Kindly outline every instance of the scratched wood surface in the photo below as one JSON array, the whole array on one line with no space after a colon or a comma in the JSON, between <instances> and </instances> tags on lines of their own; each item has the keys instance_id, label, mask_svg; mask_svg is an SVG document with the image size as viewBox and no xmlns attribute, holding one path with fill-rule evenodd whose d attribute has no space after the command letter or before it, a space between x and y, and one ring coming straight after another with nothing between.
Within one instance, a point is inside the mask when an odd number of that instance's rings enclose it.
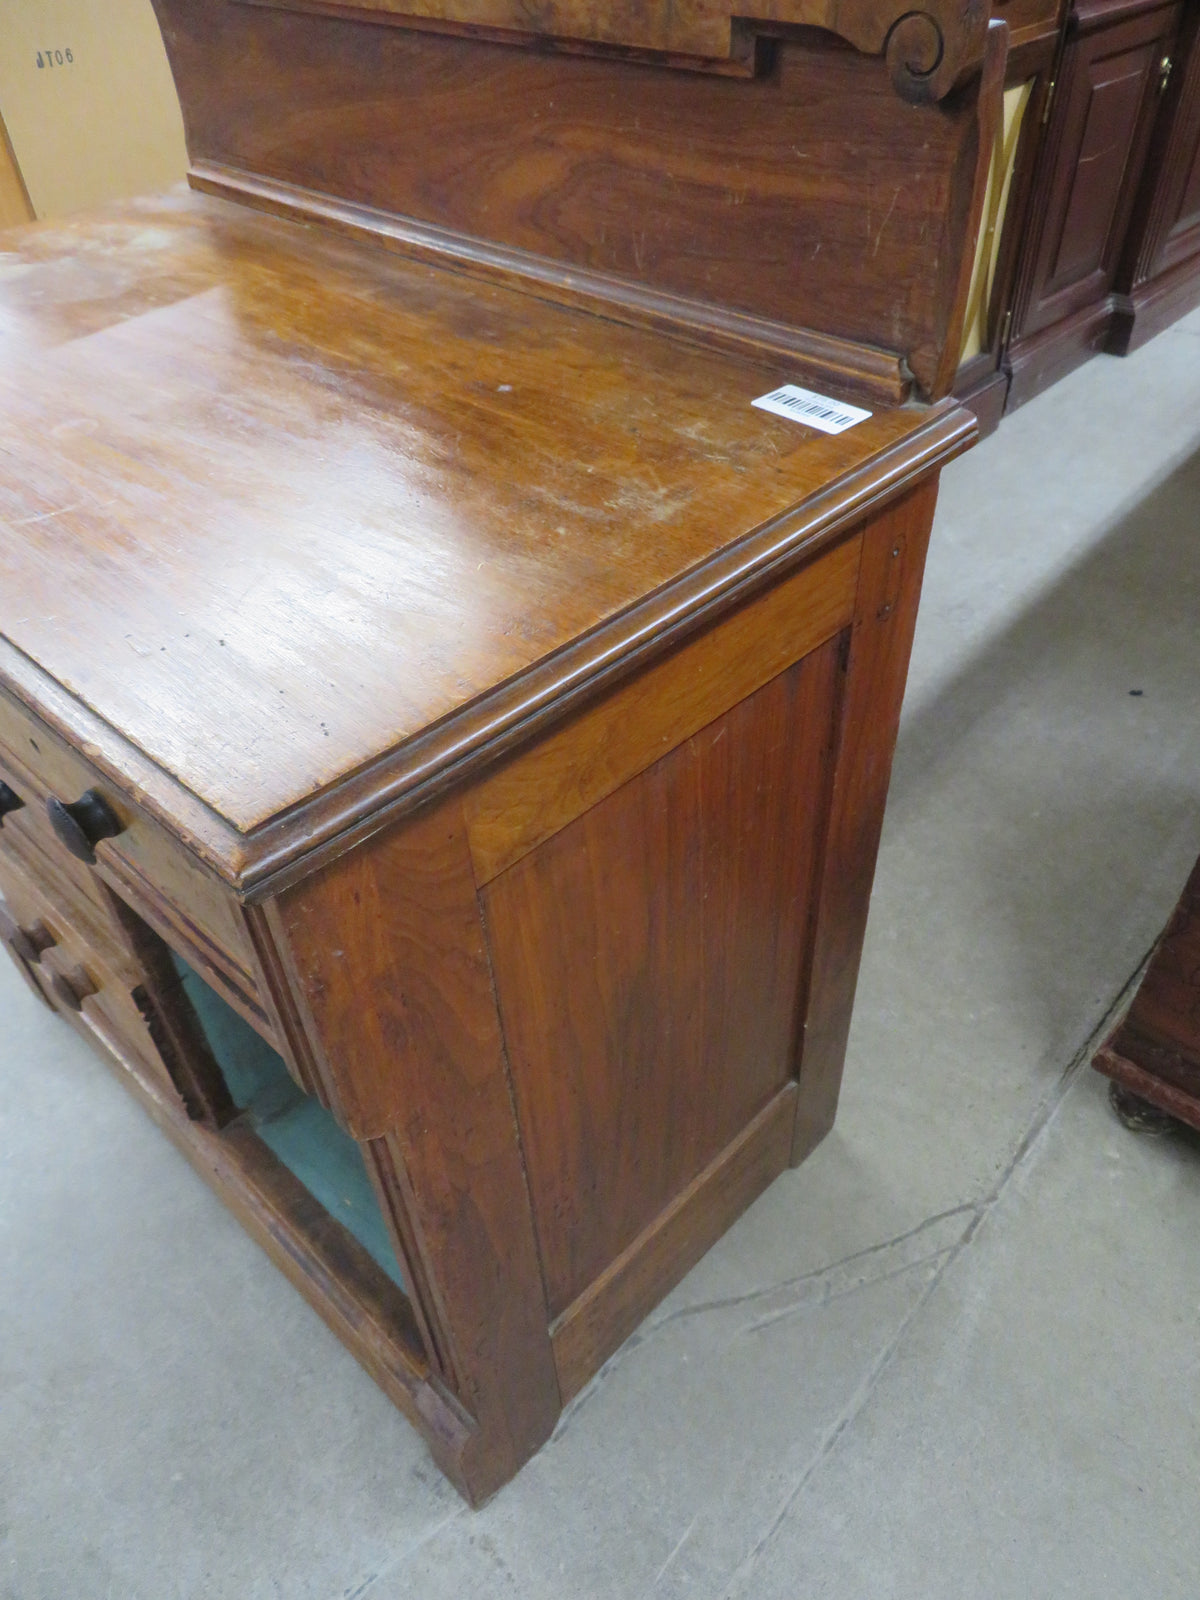
<instances>
[{"instance_id":1,"label":"scratched wood surface","mask_svg":"<svg viewBox=\"0 0 1200 1600\"><path fill-rule=\"evenodd\" d=\"M962 268L970 265L1000 92L1003 62L935 105L913 106L897 97L886 65L818 32L773 42L768 69L749 81L601 58L564 58L543 51L377 24L369 13L304 15L217 0L155 0L184 112L190 159L209 179L213 167L378 211L571 268L611 275L647 295L662 293L788 327L806 329L904 358L924 394L947 394L960 346ZM1003 56L1003 40L992 38L987 51Z\"/></svg>"},{"instance_id":2,"label":"scratched wood surface","mask_svg":"<svg viewBox=\"0 0 1200 1600\"><path fill-rule=\"evenodd\" d=\"M525 0L242 0L287 10L356 14L407 25L494 34L542 45L552 41L598 45L749 72L754 70L757 34L805 26L830 30L865 52L882 53L897 22L919 9L924 25L891 42L893 51L908 57L918 77L927 77L935 65L941 69L930 92L937 99L979 60L989 7L981 0L926 0L918 9L904 0L871 0L848 6L841 0L622 0L599 6L588 0L542 0L534 7ZM921 58L921 44L948 57L945 62Z\"/></svg>"},{"instance_id":3,"label":"scratched wood surface","mask_svg":"<svg viewBox=\"0 0 1200 1600\"><path fill-rule=\"evenodd\" d=\"M929 425L928 413L883 410L835 439L750 407L788 373L710 353L195 195L178 194L8 236L0 306L0 634L238 829L250 829L480 698Z\"/></svg>"},{"instance_id":4,"label":"scratched wood surface","mask_svg":"<svg viewBox=\"0 0 1200 1600\"><path fill-rule=\"evenodd\" d=\"M794 1069L796 1015L824 822L830 747L839 679L836 639L774 679L575 821L490 884L482 896L551 1312L560 1315L789 1081Z\"/></svg>"}]
</instances>

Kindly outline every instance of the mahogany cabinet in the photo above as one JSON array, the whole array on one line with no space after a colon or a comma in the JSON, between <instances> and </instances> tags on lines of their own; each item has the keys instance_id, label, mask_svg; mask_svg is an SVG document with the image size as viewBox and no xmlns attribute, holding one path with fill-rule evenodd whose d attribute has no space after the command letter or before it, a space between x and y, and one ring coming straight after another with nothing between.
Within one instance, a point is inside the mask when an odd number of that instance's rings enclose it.
<instances>
[{"instance_id":1,"label":"mahogany cabinet","mask_svg":"<svg viewBox=\"0 0 1200 1600\"><path fill-rule=\"evenodd\" d=\"M1110 300L1166 77L1181 6L1123 6L1077 4L1058 71L1054 101L1035 184L1039 203L1024 244L1024 271L1016 290L1009 361L1012 377L1010 405L1030 397L1106 343L1112 317Z\"/></svg>"},{"instance_id":2,"label":"mahogany cabinet","mask_svg":"<svg viewBox=\"0 0 1200 1600\"><path fill-rule=\"evenodd\" d=\"M1067 10L1066 0L1003 0L994 8L1010 30L1002 115L994 136L989 182L954 392L970 406L985 433L998 425L1007 404L1010 376L1006 357L1012 329L1012 301L1022 261L1021 250L1027 219L1037 199L1033 184L1044 127L1049 115Z\"/></svg>"},{"instance_id":3,"label":"mahogany cabinet","mask_svg":"<svg viewBox=\"0 0 1200 1600\"><path fill-rule=\"evenodd\" d=\"M1155 948L1129 1010L1092 1061L1095 1069L1113 1079L1114 1105L1136 1127L1149 1109L1200 1130L1200 865L1197 861L1177 907Z\"/></svg>"},{"instance_id":4,"label":"mahogany cabinet","mask_svg":"<svg viewBox=\"0 0 1200 1600\"><path fill-rule=\"evenodd\" d=\"M1194 0L1082 0L1053 21L1045 8L1040 31L1009 53L1008 98L1022 96L1019 134L997 143L985 225L996 235L991 272L977 275L977 331L954 387L986 427L1097 352L1125 354L1200 302L1200 5Z\"/></svg>"},{"instance_id":5,"label":"mahogany cabinet","mask_svg":"<svg viewBox=\"0 0 1200 1600\"><path fill-rule=\"evenodd\" d=\"M564 1404L753 1198L832 1126L939 468L974 439L975 421L948 397L1004 69L1004 32L975 7L768 5L740 12L630 7L624 24L564 3L549 34L518 4L385 0L376 7L160 0L159 13L185 110L196 189L10 234L0 302L0 938L34 992L93 1043L426 1438L438 1463L472 1502L491 1494L544 1442Z\"/></svg>"},{"instance_id":6,"label":"mahogany cabinet","mask_svg":"<svg viewBox=\"0 0 1200 1600\"><path fill-rule=\"evenodd\" d=\"M1172 68L1137 204L1117 278L1113 322L1106 348L1121 355L1141 344L1200 301L1200 5L1188 8L1172 57Z\"/></svg>"}]
</instances>

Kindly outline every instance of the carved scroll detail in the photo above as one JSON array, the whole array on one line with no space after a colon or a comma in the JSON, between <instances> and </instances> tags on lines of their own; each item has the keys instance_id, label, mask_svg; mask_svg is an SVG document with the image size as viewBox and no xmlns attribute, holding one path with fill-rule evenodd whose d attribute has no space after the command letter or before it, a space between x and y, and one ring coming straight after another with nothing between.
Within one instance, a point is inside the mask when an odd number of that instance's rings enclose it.
<instances>
[{"instance_id":1,"label":"carved scroll detail","mask_svg":"<svg viewBox=\"0 0 1200 1600\"><path fill-rule=\"evenodd\" d=\"M864 53L885 56L897 93L914 104L937 101L979 69L990 9L989 0L924 0L919 9L908 0L619 0L607 5L598 0L247 0L282 9L350 15L407 26L512 39L516 42L542 40L577 49L604 48L672 58L674 64L728 71L753 72L756 36L792 26L815 27L834 33Z\"/></svg>"}]
</instances>

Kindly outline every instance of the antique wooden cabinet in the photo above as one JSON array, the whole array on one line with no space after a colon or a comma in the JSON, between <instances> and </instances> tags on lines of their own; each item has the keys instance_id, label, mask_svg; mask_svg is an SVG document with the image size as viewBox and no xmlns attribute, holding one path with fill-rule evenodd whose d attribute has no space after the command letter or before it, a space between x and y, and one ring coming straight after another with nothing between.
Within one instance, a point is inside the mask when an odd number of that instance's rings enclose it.
<instances>
[{"instance_id":1,"label":"antique wooden cabinet","mask_svg":"<svg viewBox=\"0 0 1200 1600\"><path fill-rule=\"evenodd\" d=\"M1116 6L1107 0L1095 5L1079 0L1058 70L1055 98L1035 184L1039 203L1024 245L1023 277L1017 286L1009 361L1012 374L1011 404L1029 397L1107 343L1112 317L1111 296L1151 139L1181 9L1178 4Z\"/></svg>"},{"instance_id":2,"label":"antique wooden cabinet","mask_svg":"<svg viewBox=\"0 0 1200 1600\"><path fill-rule=\"evenodd\" d=\"M1173 49L1160 115L1117 277L1113 319L1106 348L1116 354L1128 353L1200 301L1200 4L1188 7Z\"/></svg>"},{"instance_id":3,"label":"antique wooden cabinet","mask_svg":"<svg viewBox=\"0 0 1200 1600\"><path fill-rule=\"evenodd\" d=\"M980 419L981 428L988 432L997 425L1007 405L1010 377L1007 359L1013 324L1012 305L1022 259L1021 249L1028 217L1036 202L1034 179L1042 136L1052 100L1067 8L1066 0L1014 0L996 7L996 15L1006 20L1010 32L1002 115L995 130L990 175L964 329L964 342L954 388Z\"/></svg>"},{"instance_id":4,"label":"antique wooden cabinet","mask_svg":"<svg viewBox=\"0 0 1200 1600\"><path fill-rule=\"evenodd\" d=\"M1169 1117L1200 1131L1200 865L1197 861L1179 903L1152 956L1129 1010L1094 1059L1094 1068L1112 1078L1113 1104L1131 1125L1161 1126Z\"/></svg>"},{"instance_id":5,"label":"antique wooden cabinet","mask_svg":"<svg viewBox=\"0 0 1200 1600\"><path fill-rule=\"evenodd\" d=\"M987 427L1098 351L1125 354L1200 302L1200 8L1196 0L1080 0L1055 18L1053 4L1042 6L1039 32L1024 10L1009 59L1004 129L997 140L984 229L994 239L991 271L977 272L964 355L955 387Z\"/></svg>"},{"instance_id":6,"label":"antique wooden cabinet","mask_svg":"<svg viewBox=\"0 0 1200 1600\"><path fill-rule=\"evenodd\" d=\"M160 0L158 11L185 112L195 190L8 235L0 298L0 935L32 989L94 1043L425 1436L444 1471L476 1502L506 1480L548 1435L563 1404L773 1176L808 1153L832 1123L939 468L974 437L951 386L1004 69L1004 32L975 7L772 5L599 9L508 5Z\"/></svg>"}]
</instances>

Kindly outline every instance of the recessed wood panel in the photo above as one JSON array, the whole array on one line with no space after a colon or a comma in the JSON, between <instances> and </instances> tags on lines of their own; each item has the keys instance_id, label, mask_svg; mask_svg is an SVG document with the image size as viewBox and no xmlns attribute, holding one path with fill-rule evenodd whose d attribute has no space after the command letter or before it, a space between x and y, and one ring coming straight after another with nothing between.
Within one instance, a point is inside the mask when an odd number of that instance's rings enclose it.
<instances>
[{"instance_id":1,"label":"recessed wood panel","mask_svg":"<svg viewBox=\"0 0 1200 1600\"><path fill-rule=\"evenodd\" d=\"M851 538L657 665L498 770L464 796L464 807L477 881L483 885L653 763L686 736L698 731L849 623L852 617L862 537Z\"/></svg>"},{"instance_id":2,"label":"recessed wood panel","mask_svg":"<svg viewBox=\"0 0 1200 1600\"><path fill-rule=\"evenodd\" d=\"M1125 160L1144 90L1153 47L1147 45L1098 64L1090 79L1087 114L1050 286L1052 290L1105 267L1114 212L1118 203Z\"/></svg>"},{"instance_id":3,"label":"recessed wood panel","mask_svg":"<svg viewBox=\"0 0 1200 1600\"><path fill-rule=\"evenodd\" d=\"M819 846L824 829L831 745L840 678L838 641L834 639L691 738L496 879L484 892L485 911L552 1315L563 1312L790 1080Z\"/></svg>"},{"instance_id":4,"label":"recessed wood panel","mask_svg":"<svg viewBox=\"0 0 1200 1600\"><path fill-rule=\"evenodd\" d=\"M1177 23L1178 7L1157 7L1132 18L1085 32L1069 43L1060 68L1057 99L1037 182L1038 204L1044 208L1035 255L1017 322L1021 336L1033 334L1089 307L1097 306L1112 287L1137 184L1144 164L1157 102L1155 91L1159 62Z\"/></svg>"}]
</instances>

